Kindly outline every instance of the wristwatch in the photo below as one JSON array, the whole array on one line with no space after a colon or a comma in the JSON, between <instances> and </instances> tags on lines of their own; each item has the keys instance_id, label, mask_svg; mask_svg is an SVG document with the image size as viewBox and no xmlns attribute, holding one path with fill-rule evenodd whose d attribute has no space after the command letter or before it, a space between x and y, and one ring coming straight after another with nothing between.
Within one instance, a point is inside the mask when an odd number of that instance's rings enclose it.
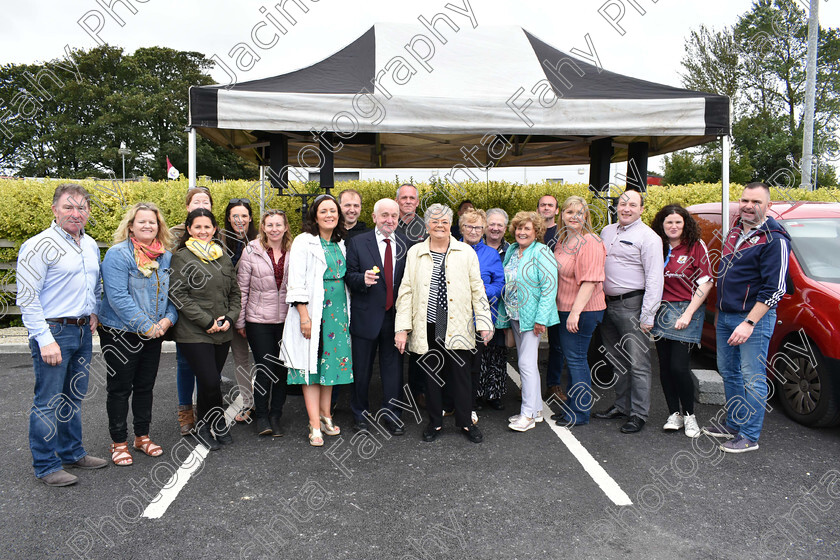
<instances>
[{"instance_id":1,"label":"wristwatch","mask_svg":"<svg viewBox=\"0 0 840 560\"><path fill-rule=\"evenodd\" d=\"M743 321L753 327L755 327L756 323L752 320L748 318L747 318Z\"/></svg>"}]
</instances>

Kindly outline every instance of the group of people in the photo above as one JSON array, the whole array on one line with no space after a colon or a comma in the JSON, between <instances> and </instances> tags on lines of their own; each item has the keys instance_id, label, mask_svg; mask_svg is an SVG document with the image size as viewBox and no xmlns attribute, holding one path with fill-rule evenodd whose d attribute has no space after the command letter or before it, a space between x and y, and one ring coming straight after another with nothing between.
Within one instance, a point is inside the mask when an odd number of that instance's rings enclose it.
<instances>
[{"instance_id":1,"label":"group of people","mask_svg":"<svg viewBox=\"0 0 840 560\"><path fill-rule=\"evenodd\" d=\"M164 452L150 437L153 393L164 338L176 341L178 415L182 435L192 434L211 451L233 443L221 388L221 373L231 348L242 405L235 420L253 423L259 437L285 435L281 420L289 385L301 385L311 446L324 446L324 437L342 433L332 417L335 386L349 387L354 432L382 423L394 436L406 433L400 413L420 405L429 413L422 440L433 441L441 434L444 416L453 415L457 429L472 443L483 441L476 411L505 408L508 347L515 346L522 391L519 413L508 418L509 429L523 433L543 421L544 399L560 408L550 417L566 427L589 423L594 394L587 355L591 339L599 323L608 361L614 366L615 404L595 418L626 419L621 432L638 433L649 418L651 374L649 340L654 335L669 416L663 428L698 437L688 359L690 346L699 343L706 296L715 279L718 283L718 360L730 405L727 420L703 429L708 435L728 439L723 450L737 452L757 449L767 389L763 368L777 304L785 289L788 238L767 212L770 190L758 182L745 187L738 221L724 244L721 266L714 271L694 218L680 205L665 206L647 227L642 221L643 193L628 189L617 202L617 222L595 233L587 200L573 195L560 204L552 195L542 196L535 212L518 212L511 220L502 208L482 210L462 201L457 216L446 205L432 204L419 217L419 190L409 183L374 204L371 229L360 219L362 196L355 190L319 195L306 210L300 235L293 236L284 212L270 209L255 221L248 199L230 199L222 229L216 222L210 190L195 187L187 192L185 223L169 228L156 204L143 202L129 207L101 264L96 242L83 232L89 213L89 194L78 184L61 184L54 191L52 226L22 244L18 262L18 303L29 334L36 381L30 424L30 445L36 477L53 487L77 482L63 467L97 469L109 462L89 455L82 445L80 407L87 389L94 331L98 330L105 364L111 461L120 467L133 464L132 451L156 457ZM383 397L380 408L372 412L368 392L377 352ZM543 332L549 340L548 389L543 395L537 354ZM732 399L744 402L754 414L733 415ZM62 398L74 409L69 418L58 417ZM403 359L408 351L408 391L403 393ZM130 404L135 439L129 447L127 420ZM568 372L566 385L560 383L564 364Z\"/></svg>"}]
</instances>

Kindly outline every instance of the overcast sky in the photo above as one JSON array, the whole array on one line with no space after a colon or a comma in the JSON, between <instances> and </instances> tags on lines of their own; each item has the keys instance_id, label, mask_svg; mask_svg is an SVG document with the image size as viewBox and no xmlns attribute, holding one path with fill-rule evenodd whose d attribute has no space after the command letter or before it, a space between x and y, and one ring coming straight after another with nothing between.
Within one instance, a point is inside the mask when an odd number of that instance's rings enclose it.
<instances>
[{"instance_id":1,"label":"overcast sky","mask_svg":"<svg viewBox=\"0 0 840 560\"><path fill-rule=\"evenodd\" d=\"M430 19L448 3L463 8L468 1L479 26L518 25L561 50L586 49L585 34L589 36L605 69L673 86L680 86L680 63L689 31L703 24L718 29L734 23L753 3L746 0L413 0L284 0L286 11L296 19L294 26L281 16L275 2L201 0L145 0L116 0L113 10L125 23L121 27L102 6L112 0L40 0L24 2L5 2L0 37L0 63L25 63L62 57L65 47L92 49L100 41L125 48L129 53L140 47L159 46L198 51L233 65L229 52L240 41L253 46L251 31L260 21L269 22L272 17L284 24L287 31L271 49L258 51L262 57L249 72L238 72L239 81L262 78L308 66L334 53L366 31L373 23L381 21L415 22L420 15ZM840 0L820 1L820 20L822 27L840 27ZM274 28L264 27L260 34L268 40ZM227 81L220 70L213 74L218 81ZM602 7L615 22L598 12ZM458 24L467 23L466 17L459 18ZM305 14L295 2L309 10ZM136 15L127 6L135 7Z\"/></svg>"}]
</instances>

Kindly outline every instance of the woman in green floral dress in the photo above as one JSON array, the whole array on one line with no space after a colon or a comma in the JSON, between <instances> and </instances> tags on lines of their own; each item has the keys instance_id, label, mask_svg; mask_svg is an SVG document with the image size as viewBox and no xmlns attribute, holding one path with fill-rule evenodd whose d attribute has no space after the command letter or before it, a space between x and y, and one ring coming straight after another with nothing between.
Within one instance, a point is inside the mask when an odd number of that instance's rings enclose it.
<instances>
[{"instance_id":1,"label":"woman in green floral dress","mask_svg":"<svg viewBox=\"0 0 840 560\"><path fill-rule=\"evenodd\" d=\"M344 280L346 269L344 240L345 228L337 203L331 195L320 195L312 204L302 227L303 233L296 237L289 253L289 271L286 301L291 304L281 347L281 358L289 369L288 383L302 385L309 422L309 441L312 446L323 446L322 431L328 435L338 435L341 429L333 423L330 413L332 385L353 383L349 326L349 295Z\"/></svg>"}]
</instances>

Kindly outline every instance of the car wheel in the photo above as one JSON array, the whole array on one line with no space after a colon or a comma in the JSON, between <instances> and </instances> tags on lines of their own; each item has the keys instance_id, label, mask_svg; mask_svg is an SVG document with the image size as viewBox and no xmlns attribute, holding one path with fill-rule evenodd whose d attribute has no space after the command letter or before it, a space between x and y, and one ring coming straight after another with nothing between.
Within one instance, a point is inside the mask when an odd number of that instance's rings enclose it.
<instances>
[{"instance_id":1,"label":"car wheel","mask_svg":"<svg viewBox=\"0 0 840 560\"><path fill-rule=\"evenodd\" d=\"M776 361L780 368L775 382L781 406L787 415L797 422L810 427L830 427L840 424L840 408L837 396L837 382L820 352L812 343L816 368L806 355L783 348L779 350L785 355L786 359Z\"/></svg>"}]
</instances>

